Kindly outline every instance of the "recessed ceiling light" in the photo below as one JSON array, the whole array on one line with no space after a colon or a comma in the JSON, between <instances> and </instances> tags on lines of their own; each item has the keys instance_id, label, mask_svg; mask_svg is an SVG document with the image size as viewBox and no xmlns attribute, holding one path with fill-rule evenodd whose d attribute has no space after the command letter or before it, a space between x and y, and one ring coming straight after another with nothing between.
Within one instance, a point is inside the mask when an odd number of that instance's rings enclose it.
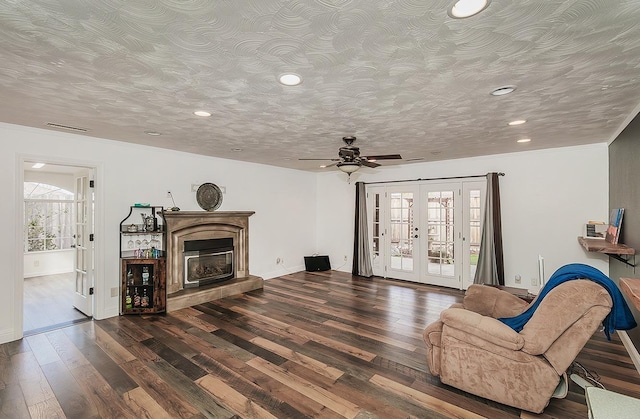
<instances>
[{"instance_id":1,"label":"recessed ceiling light","mask_svg":"<svg viewBox=\"0 0 640 419\"><path fill-rule=\"evenodd\" d=\"M318 167L322 168L326 168L328 166L326 165L321 165Z\"/></svg>"},{"instance_id":2,"label":"recessed ceiling light","mask_svg":"<svg viewBox=\"0 0 640 419\"><path fill-rule=\"evenodd\" d=\"M519 143L527 143L531 141L531 139L529 138L523 138L525 139L520 139L516 141Z\"/></svg>"},{"instance_id":3,"label":"recessed ceiling light","mask_svg":"<svg viewBox=\"0 0 640 419\"><path fill-rule=\"evenodd\" d=\"M156 131L145 131L145 134L152 136L159 136L162 134Z\"/></svg>"},{"instance_id":4,"label":"recessed ceiling light","mask_svg":"<svg viewBox=\"0 0 640 419\"><path fill-rule=\"evenodd\" d=\"M32 168L37 169L44 167L46 165L43 163L35 163L32 167Z\"/></svg>"},{"instance_id":5,"label":"recessed ceiling light","mask_svg":"<svg viewBox=\"0 0 640 419\"><path fill-rule=\"evenodd\" d=\"M288 86L294 86L298 85L302 83L302 80L300 76L296 74L292 73L287 73L279 76L278 81L282 84Z\"/></svg>"},{"instance_id":6,"label":"recessed ceiling light","mask_svg":"<svg viewBox=\"0 0 640 419\"><path fill-rule=\"evenodd\" d=\"M511 93L516 90L516 86L504 86L497 88L490 92L490 94L494 96L498 96L505 95Z\"/></svg>"},{"instance_id":7,"label":"recessed ceiling light","mask_svg":"<svg viewBox=\"0 0 640 419\"><path fill-rule=\"evenodd\" d=\"M457 19L461 19L470 17L482 11L488 7L490 3L490 0L457 0L448 10L448 15L453 18Z\"/></svg>"},{"instance_id":8,"label":"recessed ceiling light","mask_svg":"<svg viewBox=\"0 0 640 419\"><path fill-rule=\"evenodd\" d=\"M207 117L211 116L211 113L206 111L198 110L200 111L196 111L193 113L197 116L203 117Z\"/></svg>"},{"instance_id":9,"label":"recessed ceiling light","mask_svg":"<svg viewBox=\"0 0 640 419\"><path fill-rule=\"evenodd\" d=\"M523 124L527 122L527 121L523 119L524 120L515 120L508 123L509 126L514 126Z\"/></svg>"}]
</instances>

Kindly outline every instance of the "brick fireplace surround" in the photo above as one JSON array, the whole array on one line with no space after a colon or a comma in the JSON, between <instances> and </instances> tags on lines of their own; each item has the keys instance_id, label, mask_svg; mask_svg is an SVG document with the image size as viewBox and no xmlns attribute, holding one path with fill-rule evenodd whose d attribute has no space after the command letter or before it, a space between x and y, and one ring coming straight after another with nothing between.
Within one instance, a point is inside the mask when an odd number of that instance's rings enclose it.
<instances>
[{"instance_id":1,"label":"brick fireplace surround","mask_svg":"<svg viewBox=\"0 0 640 419\"><path fill-rule=\"evenodd\" d=\"M166 211L164 215L167 232L166 240L167 268L167 311L172 311L256 289L261 289L263 285L263 279L249 274L249 217L255 213L251 211L222 211L218 212L196 211ZM184 288L184 260L183 253L185 241L194 240L217 239L220 238L232 238L234 251L234 279L195 288Z\"/></svg>"}]
</instances>

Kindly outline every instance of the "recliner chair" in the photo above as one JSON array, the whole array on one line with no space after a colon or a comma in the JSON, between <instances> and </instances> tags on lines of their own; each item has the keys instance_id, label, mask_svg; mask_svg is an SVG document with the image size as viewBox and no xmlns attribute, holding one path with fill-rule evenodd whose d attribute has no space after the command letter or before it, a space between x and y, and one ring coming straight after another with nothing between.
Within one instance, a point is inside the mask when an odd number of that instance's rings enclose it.
<instances>
[{"instance_id":1,"label":"recliner chair","mask_svg":"<svg viewBox=\"0 0 640 419\"><path fill-rule=\"evenodd\" d=\"M565 383L564 391L556 392L556 397L566 397L566 372L578 354L611 310L612 300L606 289L591 280L579 279L563 283L554 288L542 299L534 314L521 331L517 332L497 319L503 317L512 317L525 311L530 304L507 292L486 285L471 285L467 291L462 304L455 304L442 312L439 320L427 326L423 334L427 349L427 363L432 374L440 377L442 382L470 393L508 405L536 413L542 412L549 402L561 380Z\"/></svg>"}]
</instances>

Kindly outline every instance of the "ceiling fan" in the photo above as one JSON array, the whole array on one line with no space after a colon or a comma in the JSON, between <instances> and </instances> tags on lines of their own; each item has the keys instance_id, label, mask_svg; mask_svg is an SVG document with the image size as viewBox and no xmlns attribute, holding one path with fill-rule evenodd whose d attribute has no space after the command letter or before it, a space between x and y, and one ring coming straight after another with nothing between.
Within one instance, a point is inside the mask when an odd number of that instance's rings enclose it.
<instances>
[{"instance_id":1,"label":"ceiling fan","mask_svg":"<svg viewBox=\"0 0 640 419\"><path fill-rule=\"evenodd\" d=\"M353 145L356 139L356 136L347 136L342 138L346 145L341 147L340 148L338 154L339 158L327 158L323 159L309 158L303 158L298 160L327 160L335 162L324 167L336 166L342 171L349 175L360 169L363 166L375 168L381 165L375 161L380 160L393 160L402 159L401 155L397 154L393 154L372 156L361 156L360 153L359 147Z\"/></svg>"}]
</instances>

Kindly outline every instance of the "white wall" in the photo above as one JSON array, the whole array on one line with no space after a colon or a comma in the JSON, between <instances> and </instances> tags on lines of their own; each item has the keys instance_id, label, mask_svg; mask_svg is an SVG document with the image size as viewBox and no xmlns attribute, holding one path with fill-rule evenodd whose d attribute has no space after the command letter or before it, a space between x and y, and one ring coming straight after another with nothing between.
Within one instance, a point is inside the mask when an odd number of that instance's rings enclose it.
<instances>
[{"instance_id":1,"label":"white wall","mask_svg":"<svg viewBox=\"0 0 640 419\"><path fill-rule=\"evenodd\" d=\"M23 277L27 278L45 275L51 275L74 272L74 249L60 250L24 253Z\"/></svg>"},{"instance_id":2,"label":"white wall","mask_svg":"<svg viewBox=\"0 0 640 419\"><path fill-rule=\"evenodd\" d=\"M97 282L95 301L95 318L103 318L118 315L118 297L111 297L111 288L119 286L118 229L119 223L128 213L129 206L137 202L147 202L168 207L173 205L166 194L170 189L178 206L183 210L200 210L190 185L211 182L226 188L223 203L219 210L247 210L256 212L250 219L250 273L267 278L304 269L303 256L316 252L315 206L316 196L316 175L312 173L195 155L72 134L30 128L0 123L0 140L3 151L0 155L0 184L8 193L9 201L0 207L0 217L14 227L14 231L0 238L0 264L6 273L0 277L0 343L19 338L21 334L20 326L23 269L21 200L22 196L22 161L43 161L49 163L97 167L97 221L96 226ZM278 256L286 261L284 265L275 265Z\"/></svg>"},{"instance_id":3,"label":"white wall","mask_svg":"<svg viewBox=\"0 0 640 419\"><path fill-rule=\"evenodd\" d=\"M589 264L608 274L608 258L603 255L585 252L576 239L583 234L584 223L590 220L608 220L608 152L606 143L592 145L552 149L437 162L385 167L374 169L363 169L352 176L351 184L347 184L347 175L334 172L318 175L318 194L316 227L318 231L318 248L320 252L329 254L333 265L347 254L350 262L340 270L351 271L351 264L354 210L355 204L355 181L366 182L476 175L491 172L504 172L506 176L500 177L506 285L516 286L514 281L516 273L522 276L522 286L533 290L530 280L538 277L537 255L543 255L545 262L545 280L560 266L575 262Z\"/></svg>"}]
</instances>

